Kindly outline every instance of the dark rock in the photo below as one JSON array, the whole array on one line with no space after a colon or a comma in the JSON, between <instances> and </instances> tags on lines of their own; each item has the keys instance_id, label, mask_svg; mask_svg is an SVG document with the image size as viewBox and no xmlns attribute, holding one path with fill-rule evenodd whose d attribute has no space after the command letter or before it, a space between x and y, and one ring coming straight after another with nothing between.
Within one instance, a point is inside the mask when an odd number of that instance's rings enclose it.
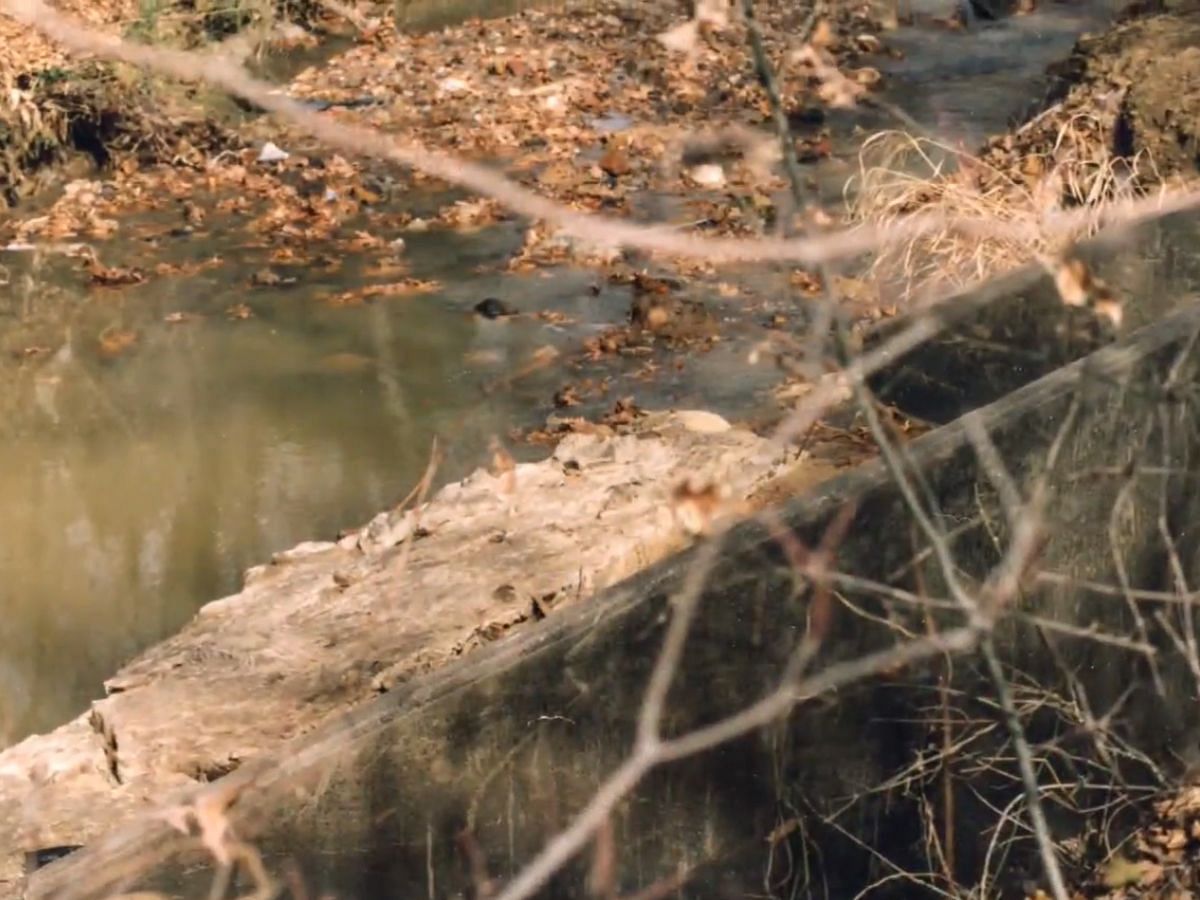
<instances>
[{"instance_id":1,"label":"dark rock","mask_svg":"<svg viewBox=\"0 0 1200 900\"><path fill-rule=\"evenodd\" d=\"M26 853L26 872L32 873L80 849L81 845L65 845L37 849Z\"/></svg>"},{"instance_id":2,"label":"dark rock","mask_svg":"<svg viewBox=\"0 0 1200 900\"><path fill-rule=\"evenodd\" d=\"M480 316L487 319L496 319L510 317L517 315L518 311L515 307L497 298L489 297L476 304L473 309Z\"/></svg>"},{"instance_id":3,"label":"dark rock","mask_svg":"<svg viewBox=\"0 0 1200 900\"><path fill-rule=\"evenodd\" d=\"M1016 0L967 0L966 5L969 9L969 13L975 17L990 21L997 21L1010 16L1014 14L1018 5Z\"/></svg>"},{"instance_id":4,"label":"dark rock","mask_svg":"<svg viewBox=\"0 0 1200 900\"><path fill-rule=\"evenodd\" d=\"M826 113L823 107L817 106L805 106L787 112L788 124L793 128L815 127L824 124L826 120Z\"/></svg>"}]
</instances>

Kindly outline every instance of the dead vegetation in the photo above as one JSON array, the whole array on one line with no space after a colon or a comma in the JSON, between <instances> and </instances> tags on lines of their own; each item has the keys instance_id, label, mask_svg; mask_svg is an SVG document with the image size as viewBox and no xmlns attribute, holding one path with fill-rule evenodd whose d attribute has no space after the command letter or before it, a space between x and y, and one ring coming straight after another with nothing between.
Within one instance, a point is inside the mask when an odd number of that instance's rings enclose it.
<instances>
[{"instance_id":1,"label":"dead vegetation","mask_svg":"<svg viewBox=\"0 0 1200 900\"><path fill-rule=\"evenodd\" d=\"M1120 158L1094 137L1095 120L1081 114L1061 124L1050 147L1017 153L1020 135L1001 137L978 155L928 139L890 131L874 135L863 144L858 177L849 185L849 215L852 221L892 227L918 212L938 211L1004 227L963 230L954 224L885 249L873 258L868 274L883 298L897 297L908 306L1037 260L1054 266L1075 243L1093 236L1103 225L1102 212L1107 205L1135 201L1151 189L1144 174L1154 168L1147 152L1130 159ZM1052 227L1061 211L1083 208L1097 213L1065 229Z\"/></svg>"},{"instance_id":2,"label":"dead vegetation","mask_svg":"<svg viewBox=\"0 0 1200 900\"><path fill-rule=\"evenodd\" d=\"M1120 24L1103 33L1081 39L1070 58L1052 67L1049 88L1036 113L1009 133L995 136L979 149L945 146L928 137L889 133L879 135L866 142L849 208L852 221L893 223L917 211L969 212L981 220L1007 227L964 231L953 226L931 232L881 254L871 266L883 292L914 302L948 286L964 284L1036 259L1057 259L1071 243L1096 233L1108 209L1188 189L1195 179L1198 141L1192 111L1197 103L1194 73L1200 14L1186 5L1171 14L1131 7ZM1064 213L1087 212L1068 229L1055 228Z\"/></svg>"},{"instance_id":3,"label":"dead vegetation","mask_svg":"<svg viewBox=\"0 0 1200 900\"><path fill-rule=\"evenodd\" d=\"M228 115L222 115L218 99L195 89L186 89L131 67L103 61L72 59L62 48L7 17L0 17L0 91L0 201L10 207L37 193L53 180L54 169L73 157L82 157L105 171L124 166L127 171L159 162L200 168L209 157L235 144ZM190 48L207 47L236 35L223 52L234 52L239 60L262 54L281 42L294 42L293 31L300 22L311 25L327 12L323 5L309 0L203 0L199 3L176 0L108 0L96 3L58 5L98 29L142 41Z\"/></svg>"}]
</instances>

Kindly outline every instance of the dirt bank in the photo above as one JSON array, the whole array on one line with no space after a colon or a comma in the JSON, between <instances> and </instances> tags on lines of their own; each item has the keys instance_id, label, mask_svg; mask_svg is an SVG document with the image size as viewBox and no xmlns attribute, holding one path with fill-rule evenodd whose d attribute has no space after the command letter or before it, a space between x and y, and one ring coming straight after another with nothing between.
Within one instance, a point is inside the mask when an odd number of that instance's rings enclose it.
<instances>
[{"instance_id":1,"label":"dirt bank","mask_svg":"<svg viewBox=\"0 0 1200 900\"><path fill-rule=\"evenodd\" d=\"M1193 3L1143 3L1130 5L1111 30L1082 38L1069 58L1051 69L1052 83L1041 111L1013 133L993 139L982 155L983 163L1000 167L1029 186L1056 167L1072 166L1075 177L1063 186L1066 202L1091 202L1130 182L1134 188L1146 188L1163 181L1194 176L1200 163L1200 7Z\"/></svg>"},{"instance_id":2,"label":"dirt bank","mask_svg":"<svg viewBox=\"0 0 1200 900\"><path fill-rule=\"evenodd\" d=\"M199 168L213 155L238 144L227 102L202 86L180 86L125 66L74 57L23 25L0 14L0 83L7 101L0 107L0 203L9 208L45 192L62 178L94 170L129 173L144 166L163 164ZM321 5L305 0L279 0L278 8L265 13L206 1L185 5L139 3L134 0L65 0L54 6L90 27L134 40L194 49L235 38L225 49L242 55L274 51L305 35L298 23L313 27L318 23Z\"/></svg>"},{"instance_id":3,"label":"dirt bank","mask_svg":"<svg viewBox=\"0 0 1200 900\"><path fill-rule=\"evenodd\" d=\"M181 147L188 131L203 150L212 147L220 131L182 108L157 108L151 83L135 73L111 65L75 59L24 26L0 16L0 81L8 98L0 112L3 152L0 156L0 192L4 205L12 207L49 185L48 171L76 155L85 164L109 165L130 156L143 161L166 161ZM118 1L105 3L63 3L60 8L99 29L120 32L123 22L137 21L137 3Z\"/></svg>"}]
</instances>

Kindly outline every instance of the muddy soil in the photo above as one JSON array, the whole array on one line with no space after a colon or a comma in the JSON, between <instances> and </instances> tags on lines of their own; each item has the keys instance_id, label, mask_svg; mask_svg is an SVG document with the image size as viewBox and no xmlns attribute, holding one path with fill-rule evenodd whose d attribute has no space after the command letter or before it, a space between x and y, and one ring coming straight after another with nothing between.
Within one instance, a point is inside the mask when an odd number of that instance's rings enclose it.
<instances>
[{"instance_id":1,"label":"muddy soil","mask_svg":"<svg viewBox=\"0 0 1200 900\"><path fill-rule=\"evenodd\" d=\"M1080 202L1094 197L1090 190L1103 178L1143 187L1194 176L1200 166L1200 4L1191 1L1140 0L1126 8L1114 28L1081 39L1068 59L1051 68L1052 84L1037 114L1013 133L992 140L983 155L984 161L999 166L1030 185L1071 155L1094 159L1095 180L1067 193L1069 201Z\"/></svg>"},{"instance_id":2,"label":"muddy soil","mask_svg":"<svg viewBox=\"0 0 1200 900\"><path fill-rule=\"evenodd\" d=\"M0 208L14 208L41 196L71 177L90 171L130 171L157 164L198 167L213 155L237 145L235 111L225 97L202 86L183 86L150 76L124 65L78 58L19 23L0 14L0 83L8 99L0 110ZM313 33L325 31L321 5L306 0L281 0L273 10L252 12L235 5L205 1L189 4L143 3L127 0L64 0L53 5L89 27L133 40L189 49L208 48L222 41L225 52L259 60L316 40Z\"/></svg>"}]
</instances>

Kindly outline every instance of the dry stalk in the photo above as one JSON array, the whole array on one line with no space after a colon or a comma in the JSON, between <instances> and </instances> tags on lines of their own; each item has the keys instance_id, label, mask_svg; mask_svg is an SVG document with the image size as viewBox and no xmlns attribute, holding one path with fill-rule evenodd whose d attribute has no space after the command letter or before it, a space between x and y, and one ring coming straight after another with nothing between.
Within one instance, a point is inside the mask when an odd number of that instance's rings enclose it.
<instances>
[{"instance_id":1,"label":"dry stalk","mask_svg":"<svg viewBox=\"0 0 1200 900\"><path fill-rule=\"evenodd\" d=\"M1139 171L1152 165L1141 153L1130 162L1115 156L1107 146L1081 138L1076 117L1062 124L1050 157L1026 156L1018 172L1011 160L991 161L938 141L894 131L881 132L866 140L859 155L859 175L847 188L850 221L889 230L917 212L939 211L999 224L990 234L965 233L947 218L946 227L916 234L908 241L892 244L874 257L867 273L881 292L898 293L905 303L917 302L1033 260L1058 257L1077 242L1096 234L1107 210L1138 201ZM1067 226L1060 217L1066 207L1079 208Z\"/></svg>"}]
</instances>

